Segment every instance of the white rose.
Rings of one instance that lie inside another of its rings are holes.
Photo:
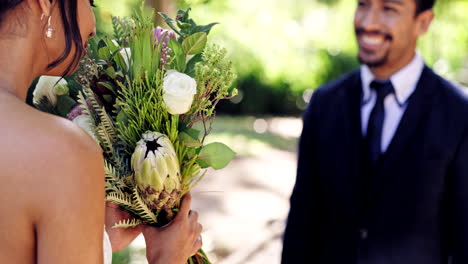
[[[87,115],[83,114],[78,116],[73,119],[73,122],[90,135],[93,139],[97,141],[97,139],[95,135],[95,131],[92,125],[93,120]]]
[[[195,80],[189,76],[183,73],[178,72],[174,70],[168,70],[165,76],[163,84],[163,98],[165,103],[168,108],[170,114],[183,114],[190,110],[193,100],[193,98],[196,93],[197,84]]]
[[[61,88],[58,90],[62,91],[63,86],[67,86],[67,81],[61,77],[51,76],[41,76],[39,79],[37,84],[33,92],[33,102],[35,105],[39,104],[42,98],[46,97],[52,105],[55,105],[57,101],[57,95],[55,86],[59,86]]]

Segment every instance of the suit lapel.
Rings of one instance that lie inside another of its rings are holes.
[[[347,167],[348,171],[346,177],[346,185],[353,188],[347,188],[351,191],[350,195],[353,199],[348,200],[349,206],[348,208],[356,209],[356,206],[359,200],[359,196],[361,175],[361,141],[362,137],[361,124],[361,113],[362,91],[362,86],[361,82],[360,71],[356,71],[348,83],[350,84],[344,89],[341,95],[343,97],[342,102],[344,102],[341,106],[341,111],[344,121],[344,131],[347,140],[343,150],[346,156]],[[356,215],[356,210],[352,214]]]

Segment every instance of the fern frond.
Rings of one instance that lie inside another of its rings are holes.
[[[137,215],[150,224],[153,224],[157,222],[157,215],[154,214],[151,210],[144,202],[140,196],[136,187],[133,190],[133,206],[137,213]]]
[[[132,176],[123,177],[119,176],[121,175],[115,168],[111,163],[106,160],[105,160],[104,164],[105,172],[105,177],[106,185],[105,183],[106,191],[107,193],[124,191],[126,189],[130,189],[134,186],[130,186],[125,183],[124,179]]]
[[[122,220],[115,224],[112,228],[129,228],[138,227],[136,226],[140,225],[144,223],[140,220],[138,219],[124,219],[126,220]]]
[[[91,116],[94,122],[91,123],[92,129],[95,130],[97,121],[94,117],[96,116],[96,114],[95,110],[90,107],[89,107],[88,103],[86,99],[87,97],[86,92],[84,95],[82,91],[80,91],[78,95],[78,99],[77,100],[80,105],[80,109],[81,108],[83,113],[87,115]],[[86,94],[86,98],[85,96]]]
[[[103,126],[104,127],[109,139],[110,139],[112,144],[114,144],[117,140],[117,132],[115,127],[114,122],[107,112],[106,111],[104,107],[102,107],[100,113],[99,111],[99,115],[101,122],[101,123]]]
[[[115,167],[106,160],[104,162],[105,176],[107,181],[107,179],[112,180],[116,180],[121,177],[120,176],[116,170]]]
[[[116,155],[111,137],[107,132],[107,131],[103,123],[100,123],[96,128],[96,133],[99,140],[101,144],[103,151],[113,159]]]
[[[135,181],[133,176],[127,176],[122,179],[126,186],[127,186],[131,189],[133,189],[135,186]]]
[[[88,112],[84,112],[88,114],[94,119],[95,123],[95,124],[99,124],[101,121],[100,122],[99,112],[101,111],[101,107],[96,98],[93,91],[92,91],[90,87],[83,87],[83,91],[86,98],[82,97],[83,98],[81,103],[84,108]]]
[[[126,194],[127,193],[119,192],[112,192],[106,195],[106,201],[112,202],[119,205],[119,206],[128,207],[133,207],[132,197],[131,196]]]

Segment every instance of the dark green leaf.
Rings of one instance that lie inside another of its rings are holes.
[[[170,66],[171,68],[176,70],[180,72],[185,72],[186,66],[186,57],[184,52],[181,46],[177,41],[172,38],[171,37],[168,43],[168,47],[172,49],[173,54],[173,58],[171,58],[172,62]]]
[[[201,62],[202,60],[202,55],[201,53],[196,55],[188,61],[187,66],[185,72],[185,73],[193,78],[195,78],[195,67],[196,63]]]
[[[192,27],[192,34],[195,33],[202,32],[206,32],[204,33],[209,34],[212,28],[213,27],[220,23],[215,22],[217,23],[212,23],[207,25],[203,25],[197,26]]]
[[[173,19],[169,17],[165,14],[161,12],[158,12],[158,14],[162,17],[163,17],[165,23],[176,33],[181,36],[182,36],[182,35],[175,26],[174,24],[175,20],[173,20]]]
[[[119,111],[118,115],[117,116],[116,120],[119,125],[126,126],[128,123],[128,118],[124,111]]]
[[[67,95],[62,95],[57,97],[57,106],[56,104],[58,114],[63,117],[66,117],[73,107],[74,106],[75,106],[77,102]]]
[[[112,103],[113,101],[113,97],[112,96],[107,94],[108,95],[103,95],[104,100],[108,103]]]
[[[116,92],[114,86],[111,82],[98,82],[97,84],[104,87],[113,93],[116,94]]]

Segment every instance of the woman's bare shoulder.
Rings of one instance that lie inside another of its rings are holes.
[[[9,111],[5,111],[5,104],[0,109],[0,122],[7,125],[2,126],[2,135],[0,139],[0,168],[3,172],[0,177],[9,182],[24,189],[27,196],[23,200],[24,202],[47,203],[51,201],[58,202],[54,197],[67,197],[71,195],[82,195],[82,192],[88,191],[95,194],[103,192],[103,166],[102,155],[99,147],[85,132],[68,120],[41,112],[24,104],[17,104],[13,103],[7,107]]]
[[[88,135],[72,122],[66,119],[41,112],[24,104],[22,105],[13,105],[6,111],[0,110],[0,122],[8,125],[2,126],[2,137],[0,137],[0,143],[4,146],[2,151],[7,151],[12,155],[18,154],[25,155],[32,157],[35,155],[43,160],[53,159],[58,156],[64,159],[72,159],[83,154],[93,154],[100,157],[100,150],[98,145]],[[80,157],[81,160],[87,157]],[[65,151],[67,155],[63,155]],[[29,162],[34,162],[34,159]]]

